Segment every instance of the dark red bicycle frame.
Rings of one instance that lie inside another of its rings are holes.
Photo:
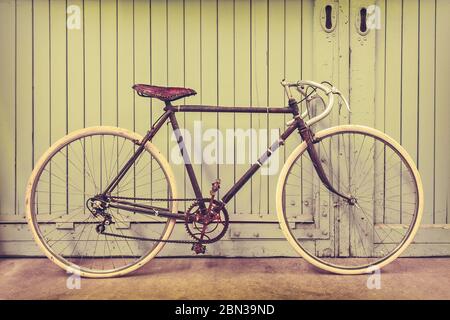
[[[255,113],[278,114],[292,114],[295,120],[280,136],[278,140],[270,146],[231,188],[226,193],[221,200],[224,205],[228,203],[245,184],[249,180],[280,146],[284,144],[285,141],[296,129],[307,144],[307,149],[316,170],[322,182],[330,191],[350,201],[350,199],[333,188],[326,175],[314,146],[313,135],[309,127],[306,126],[304,121],[300,116],[298,104],[294,99],[290,99],[288,107],[265,108],[263,107],[233,107],[188,105],[173,106],[168,100],[164,109],[164,114],[154,123],[152,127],[141,141],[137,142],[139,146],[133,155],[122,168],[118,174],[106,188],[100,197],[107,199],[111,193],[144,150],[146,143],[152,139],[168,119],[171,124],[172,128],[176,136],[179,147],[184,160],[185,167],[192,185],[195,196],[199,204],[200,210],[206,210],[205,199],[199,186],[197,178],[188,154],[184,154],[184,141],[176,118],[175,113],[180,112],[205,112],[228,113]],[[127,201],[116,201],[110,202],[109,207],[136,212],[144,214],[157,215],[170,218],[185,219],[184,212],[173,213],[166,209]]]

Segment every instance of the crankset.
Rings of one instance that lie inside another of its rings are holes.
[[[229,216],[227,211],[225,208],[223,203],[217,200],[210,200],[204,202],[207,207],[207,213],[202,213],[198,201],[194,202],[188,209],[186,213],[185,227],[188,234],[199,243],[209,244],[220,240],[226,233],[229,223]],[[192,249],[197,252],[196,248]]]
[[[219,240],[225,235],[228,228],[229,220],[228,212],[220,201],[214,200],[209,204],[208,213],[204,216],[200,212],[199,203],[196,201],[190,206],[185,215],[185,228],[193,240],[177,240],[154,238],[127,235],[107,232],[105,226],[112,224],[111,220],[105,224],[102,222],[97,226],[96,231],[100,234],[108,236],[131,240],[147,241],[156,242],[173,243],[192,244],[192,250],[197,253],[205,253],[205,244],[213,243]]]

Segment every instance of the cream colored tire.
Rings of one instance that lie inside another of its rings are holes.
[[[382,132],[375,129],[363,126],[353,125],[342,125],[344,126],[333,127],[319,132],[314,135],[317,140],[338,133],[350,132],[367,134],[380,139],[387,143],[399,153],[407,163],[416,181],[418,198],[418,208],[415,222],[409,235],[400,247],[391,255],[384,260],[377,264],[362,268],[338,268],[323,262],[302,248],[297,241],[291,231],[288,225],[283,208],[283,191],[287,176],[292,165],[306,150],[306,143],[304,142],[297,146],[288,158],[283,167],[277,184],[276,201],[277,214],[281,228],[288,241],[299,255],[300,255],[307,261],[317,267],[326,271],[339,274],[358,274],[371,273],[377,268],[382,268],[393,261],[400,256],[412,241],[419,228],[423,212],[423,205],[424,199],[422,182],[418,171],[412,159],[403,147],[394,140]]]
[[[122,276],[136,270],[145,264],[157,255],[164,246],[165,242],[159,242],[148,252],[137,260],[134,264],[115,270],[105,270],[101,272],[92,272],[79,267],[62,257],[54,254],[48,244],[42,238],[32,206],[33,202],[33,192],[38,180],[37,178],[41,173],[49,159],[64,146],[71,142],[83,137],[91,136],[95,134],[102,134],[115,135],[133,141],[141,141],[143,137],[136,133],[120,128],[104,126],[98,126],[78,130],[67,135],[56,142],[44,153],[37,163],[28,181],[25,200],[27,222],[35,240],[42,252],[52,261],[60,267],[71,273],[77,273],[84,277],[95,278],[102,278]],[[177,198],[177,190],[174,175],[168,162],[152,143],[147,142],[145,148],[159,164],[170,186],[171,193],[173,198]],[[161,236],[160,240],[167,240],[171,234],[175,224],[175,219],[168,219]],[[172,212],[177,213],[177,203],[172,201]]]

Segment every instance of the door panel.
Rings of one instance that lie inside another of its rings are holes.
[[[419,255],[429,251],[436,255],[448,254],[450,212],[448,208],[450,154],[447,147],[449,112],[448,68],[450,59],[448,37],[450,10],[447,0],[376,1],[367,17],[368,28],[361,30],[361,9],[373,5],[373,0],[310,0],[160,1],[58,1],[0,1],[0,39],[2,46],[0,85],[2,115],[0,122],[2,152],[0,171],[0,226],[8,225],[8,236],[14,233],[13,225],[23,225],[25,185],[33,165],[50,144],[74,129],[101,124],[119,126],[144,134],[151,124],[162,112],[163,102],[137,97],[130,87],[134,82],[192,87],[199,94],[179,101],[188,104],[282,106],[287,102],[279,82],[283,78],[290,80],[306,79],[330,81],[348,97],[353,111],[351,115],[336,105],[331,116],[316,126],[315,130],[333,125],[349,123],[373,126],[389,134],[403,145],[417,163],[424,182],[425,202],[424,224],[417,241],[406,254]],[[191,133],[191,158],[204,194],[208,194],[212,180],[222,177],[221,195],[250,167],[253,158],[263,152],[271,142],[273,132],[284,129],[289,115],[189,113],[177,115],[181,126]],[[214,253],[247,255],[294,254],[284,248],[288,245],[275,234],[278,229],[275,208],[275,189],[279,171],[285,159],[301,141],[295,133],[276,154],[275,174],[255,176],[234,198],[228,208],[232,220],[246,238],[227,235],[224,245],[216,244]],[[315,246],[317,253],[346,255],[359,252],[358,243],[349,233],[350,217],[333,206],[333,199],[326,194],[317,193],[317,178],[313,175],[306,177],[311,169],[304,163],[303,198],[291,201],[289,210],[298,213],[292,223],[309,223],[312,227],[311,246]],[[183,166],[170,159],[178,151],[168,129],[163,129],[153,142],[174,165],[180,196],[193,197]],[[221,134],[228,149],[218,149],[222,163],[200,163],[204,147],[220,145],[217,136]],[[53,173],[73,180],[82,179],[70,166],[70,151]],[[393,211],[375,212],[375,219],[391,228],[401,224],[401,217]],[[67,10],[71,5],[80,8],[80,28],[66,29],[66,18],[77,11]],[[3,246],[8,240],[2,237],[0,251],[12,252],[11,243],[21,241],[17,252],[33,252],[21,237]],[[246,243],[254,234],[266,243],[267,250]],[[387,176],[386,188],[374,191],[383,199],[387,190],[396,189]],[[168,246],[167,254],[183,254],[187,252],[184,247]],[[318,201],[327,203],[329,209],[319,213],[315,208]],[[69,201],[76,196],[65,179],[61,185],[69,189]],[[331,220],[340,219],[340,227],[334,230],[329,228]],[[340,170],[337,180],[349,178],[347,170]],[[375,175],[385,163],[373,162]],[[327,26],[326,13],[331,8],[331,25]],[[203,135],[207,129],[220,129],[212,135]],[[198,139],[200,148],[194,151],[193,139]],[[242,134],[225,136],[228,129]],[[337,169],[344,169],[346,164],[339,160]],[[61,198],[48,201],[65,200],[63,189]]]

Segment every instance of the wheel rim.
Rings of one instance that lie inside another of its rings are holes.
[[[366,270],[369,266],[380,265],[395,257],[410,241],[415,232],[420,210],[419,183],[409,162],[395,146],[374,133],[348,129],[328,133],[320,137],[321,141],[316,144],[325,170],[334,187],[347,194],[359,199],[356,206],[348,204],[341,198],[331,193],[320,183],[305,149],[298,155],[287,170],[282,188],[281,205],[285,228],[302,254],[306,254],[315,264],[330,270]],[[364,163],[367,156],[369,160],[363,165],[357,163]],[[384,168],[380,177],[380,167]],[[397,166],[392,159],[397,159]],[[356,175],[348,174],[355,171]],[[392,190],[401,190],[396,193]]]
[[[112,131],[102,132],[95,131],[76,136],[55,148],[46,158],[36,172],[31,190],[29,210],[33,226],[41,246],[49,257],[71,271],[87,275],[122,274],[136,266],[140,266],[147,258],[161,249],[161,242],[123,239],[98,233],[95,229],[104,218],[92,215],[84,204],[88,198],[96,194],[107,185],[122,166],[129,159],[136,148],[133,137]],[[173,192],[169,177],[160,161],[147,149],[142,154],[112,194],[116,196],[151,198],[169,198]],[[115,209],[106,209],[113,219],[113,223],[107,227],[107,231],[127,236],[151,237],[157,239],[167,239],[174,225],[170,219],[139,214]],[[162,205],[172,211],[173,203],[166,201]]]

